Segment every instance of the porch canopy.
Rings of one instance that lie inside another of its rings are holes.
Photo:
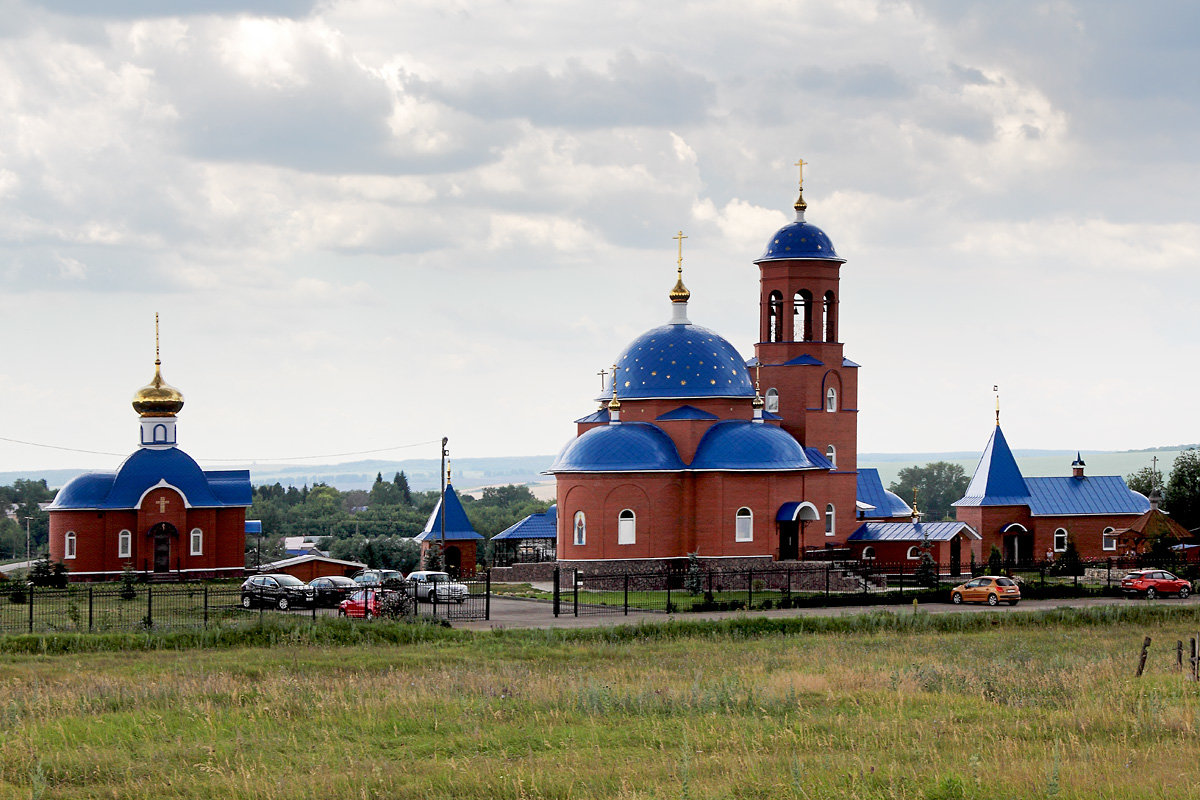
[[[776,515],[776,521],[816,521],[821,518],[817,509],[812,503],[805,501],[798,502],[792,501],[782,504]]]

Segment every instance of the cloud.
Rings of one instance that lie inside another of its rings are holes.
[[[298,18],[309,15],[316,6],[319,0],[28,0],[31,4],[58,14],[87,17],[99,17],[113,19],[129,19],[202,15],[250,14],[255,15]]]

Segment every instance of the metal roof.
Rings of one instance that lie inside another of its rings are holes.
[[[492,537],[493,540],[555,539],[557,535],[557,505],[551,505],[546,512],[532,514]]]
[[[816,469],[820,468],[810,460],[804,448],[787,432],[776,426],[742,420],[726,420],[713,425],[706,431],[697,448],[695,456],[689,468],[695,470],[775,471]]]
[[[763,255],[753,263],[760,263],[766,261],[792,259],[822,260],[844,262],[837,254],[829,237],[819,228],[801,219],[797,219],[777,231],[770,240]]]
[[[755,391],[744,361],[732,344],[715,332],[690,323],[672,323],[652,329],[635,339],[617,359],[616,383],[618,399],[714,397],[754,397]],[[605,390],[595,399],[602,400],[612,396],[613,375],[605,378]]]
[[[548,472],[663,471],[676,471],[684,468],[673,441],[658,426],[642,422],[628,422],[606,425],[590,429],[569,442],[558,455]]]
[[[115,472],[94,472],[81,475],[66,484],[58,493],[49,509],[125,510],[137,508],[147,491],[160,486],[177,490],[182,494],[188,507],[196,508],[225,507],[249,507],[252,503],[252,489],[248,470],[202,470],[190,456],[177,447],[160,449],[142,448],[130,455]]]
[[[857,476],[857,499],[873,507],[871,510],[860,511],[858,517],[866,519],[911,516],[912,510],[902,499],[882,486],[882,481],[876,468],[859,468]]]
[[[610,421],[610,417],[609,413],[606,409],[602,409],[596,411],[589,415],[579,419],[575,420],[575,424],[598,423],[606,423]]]
[[[825,363],[808,354],[803,354],[784,363],[785,366],[804,365],[823,366]]]
[[[994,429],[964,496],[952,505],[959,506],[1028,505],[1031,499],[1030,492],[1002,432],[998,424]]]
[[[449,540],[484,539],[474,529],[452,484],[447,482],[444,495],[445,507],[445,522],[444,539]],[[422,532],[413,538],[417,541],[434,540],[442,539],[441,518],[442,499],[439,498]]]
[[[777,512],[776,521],[797,521],[802,515],[802,511],[807,509],[811,513],[806,517],[806,521],[816,521],[821,518],[820,513],[811,502],[803,501],[790,501],[782,504]]]
[[[1029,506],[1033,516],[1043,516],[1105,514],[1142,514],[1149,510],[1149,502],[1144,496],[1129,489],[1121,476],[1098,476],[1080,477],[1067,476],[1063,477],[1040,477],[1024,479],[1032,496]]]
[[[702,410],[690,405],[682,405],[657,417],[656,421],[699,420],[717,420],[720,418],[716,415]]]
[[[978,540],[982,538],[968,523],[955,521],[947,522],[915,523],[911,522],[872,522],[865,522],[853,533],[848,537],[847,541],[912,541],[919,542],[927,539],[931,541],[949,541],[960,533],[964,533],[970,538]]]

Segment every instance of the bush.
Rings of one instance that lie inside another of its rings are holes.
[[[25,604],[27,601],[27,593],[26,586],[22,583],[16,583],[12,588],[8,595],[10,603],[17,604]]]
[[[691,596],[699,596],[703,590],[703,578],[697,552],[688,553],[688,564],[684,584],[684,588]]]
[[[131,563],[126,562],[122,570],[120,598],[124,600],[132,600],[136,598],[136,592],[135,583],[137,577]]]
[[[1000,575],[1003,569],[1003,556],[1000,550],[996,545],[992,545],[990,553],[987,562],[988,573],[994,575]]]
[[[35,586],[63,589],[67,586],[67,576],[68,570],[65,565],[60,562],[51,562],[47,556],[35,562],[30,572],[30,582]]]

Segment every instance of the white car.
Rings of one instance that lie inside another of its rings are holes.
[[[429,571],[417,571],[409,574],[408,579],[413,591],[414,596],[419,600],[433,601],[436,592],[436,601],[444,603],[449,602],[463,603],[469,594],[468,587],[452,580],[447,572]]]

